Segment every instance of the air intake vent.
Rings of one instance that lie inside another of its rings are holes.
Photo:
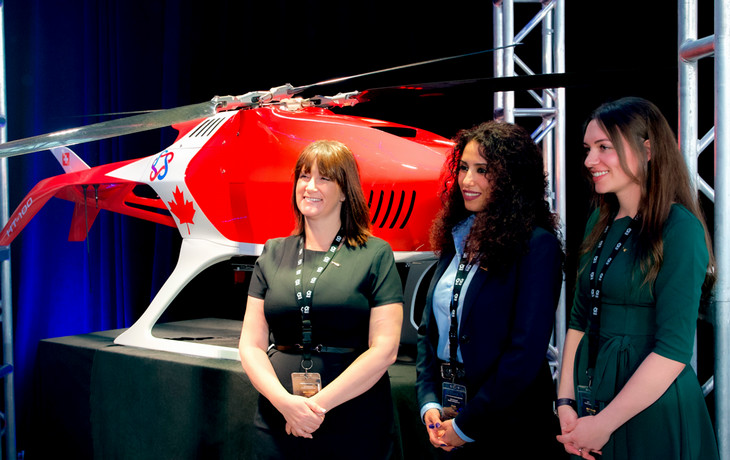
[[[192,131],[189,135],[189,137],[207,137],[211,135],[215,130],[226,118],[224,117],[216,117],[208,119],[202,123]]]
[[[377,193],[371,190],[369,197],[368,205],[371,210],[375,207],[372,217],[371,224],[376,227],[381,228],[387,227],[391,229],[395,227],[402,215],[403,216],[398,228],[403,229],[409,220],[415,203],[416,195],[415,190],[410,193],[409,197],[405,191],[398,193],[392,190],[387,194],[382,190]]]

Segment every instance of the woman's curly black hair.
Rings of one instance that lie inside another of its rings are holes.
[[[465,207],[458,181],[460,160],[466,145],[473,141],[479,143],[479,152],[486,161],[486,176],[491,187],[489,200],[485,209],[476,214],[476,219],[466,243],[466,253],[478,254],[480,266],[496,273],[504,273],[516,260],[527,252],[529,240],[534,229],[539,226],[559,237],[558,218],[550,209],[546,199],[547,181],[541,152],[524,128],[509,123],[490,121],[469,129],[460,131],[455,138],[455,146],[445,165],[443,187],[441,198],[443,206],[431,227],[431,247],[438,254],[453,248],[452,228],[471,214]]]

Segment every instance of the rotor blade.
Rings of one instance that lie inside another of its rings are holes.
[[[575,74],[561,73],[524,76],[481,78],[412,84],[366,89],[357,96],[358,102],[368,102],[380,97],[391,95],[408,94],[419,96],[424,94],[433,95],[451,93],[478,95],[487,92],[494,92],[524,90],[530,89],[535,90],[573,86],[577,80]]]
[[[641,69],[627,68],[618,68],[599,71],[587,71],[525,75],[506,77],[491,77],[422,83],[373,88],[362,91],[355,97],[360,102],[370,102],[382,97],[413,97],[436,96],[463,97],[478,97],[487,93],[511,91],[538,90],[561,88],[582,88],[597,87],[630,78],[636,79],[642,77]]]
[[[338,83],[361,77],[370,76],[382,73],[430,64],[482,54],[489,53],[499,50],[517,46],[522,43],[515,43],[513,44],[507,45],[490,49],[453,56],[439,58],[402,65],[343,77],[330,79],[307,85],[294,88],[294,95],[311,88]]]
[[[213,100],[202,103],[195,104],[98,123],[17,140],[0,144],[0,157],[7,157],[25,154],[57,147],[62,147],[160,128],[187,121],[208,117],[217,114],[216,109],[221,105],[220,101]]]
[[[71,116],[74,118],[99,117],[98,118],[104,117],[127,116],[150,113],[159,112],[166,109],[150,109],[148,110],[125,111],[123,112],[113,112],[99,113],[91,114],[77,115]]]

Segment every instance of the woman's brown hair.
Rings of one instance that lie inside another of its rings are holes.
[[[663,261],[663,226],[669,215],[673,203],[682,204],[702,223],[710,259],[705,285],[706,289],[711,286],[714,279],[714,259],[710,237],[696,193],[691,186],[687,167],[671,128],[660,110],[652,102],[636,97],[628,97],[601,105],[591,115],[585,125],[594,120],[608,137],[617,153],[623,171],[641,185],[641,197],[639,205],[640,227],[638,234],[638,256],[643,276],[643,285],[655,281]],[[598,221],[581,246],[581,254],[589,253],[596,246],[603,230],[618,212],[618,200],[614,194],[596,195],[595,200],[599,210]],[[627,153],[624,148],[624,139],[637,159],[638,167],[637,175],[633,175],[628,168]]]
[[[320,174],[334,181],[340,188],[345,196],[341,209],[340,217],[345,236],[346,243],[351,246],[362,246],[372,234],[370,230],[369,209],[362,190],[358,166],[355,157],[348,147],[341,142],[329,140],[320,140],[312,143],[305,147],[299,156],[294,171],[294,184],[292,192],[292,204],[295,215],[295,235],[304,235],[304,217],[297,207],[296,198],[296,184],[301,173],[309,173],[315,161]]]

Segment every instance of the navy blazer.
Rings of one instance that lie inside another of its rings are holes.
[[[474,275],[467,290],[458,332],[458,340],[464,364],[467,403],[456,418],[456,424],[466,435],[475,440],[487,439],[496,434],[509,432],[511,423],[519,423],[520,439],[525,442],[525,429],[538,420],[552,417],[552,402],[555,392],[546,356],[562,285],[562,252],[559,240],[545,229],[538,228],[532,232],[528,252],[502,275],[494,275],[480,267]],[[433,312],[433,294],[436,284],[454,257],[455,250],[441,255],[429,289],[421,323],[418,330],[417,389],[419,408],[430,402],[441,403],[440,363],[436,352],[438,331]]]

